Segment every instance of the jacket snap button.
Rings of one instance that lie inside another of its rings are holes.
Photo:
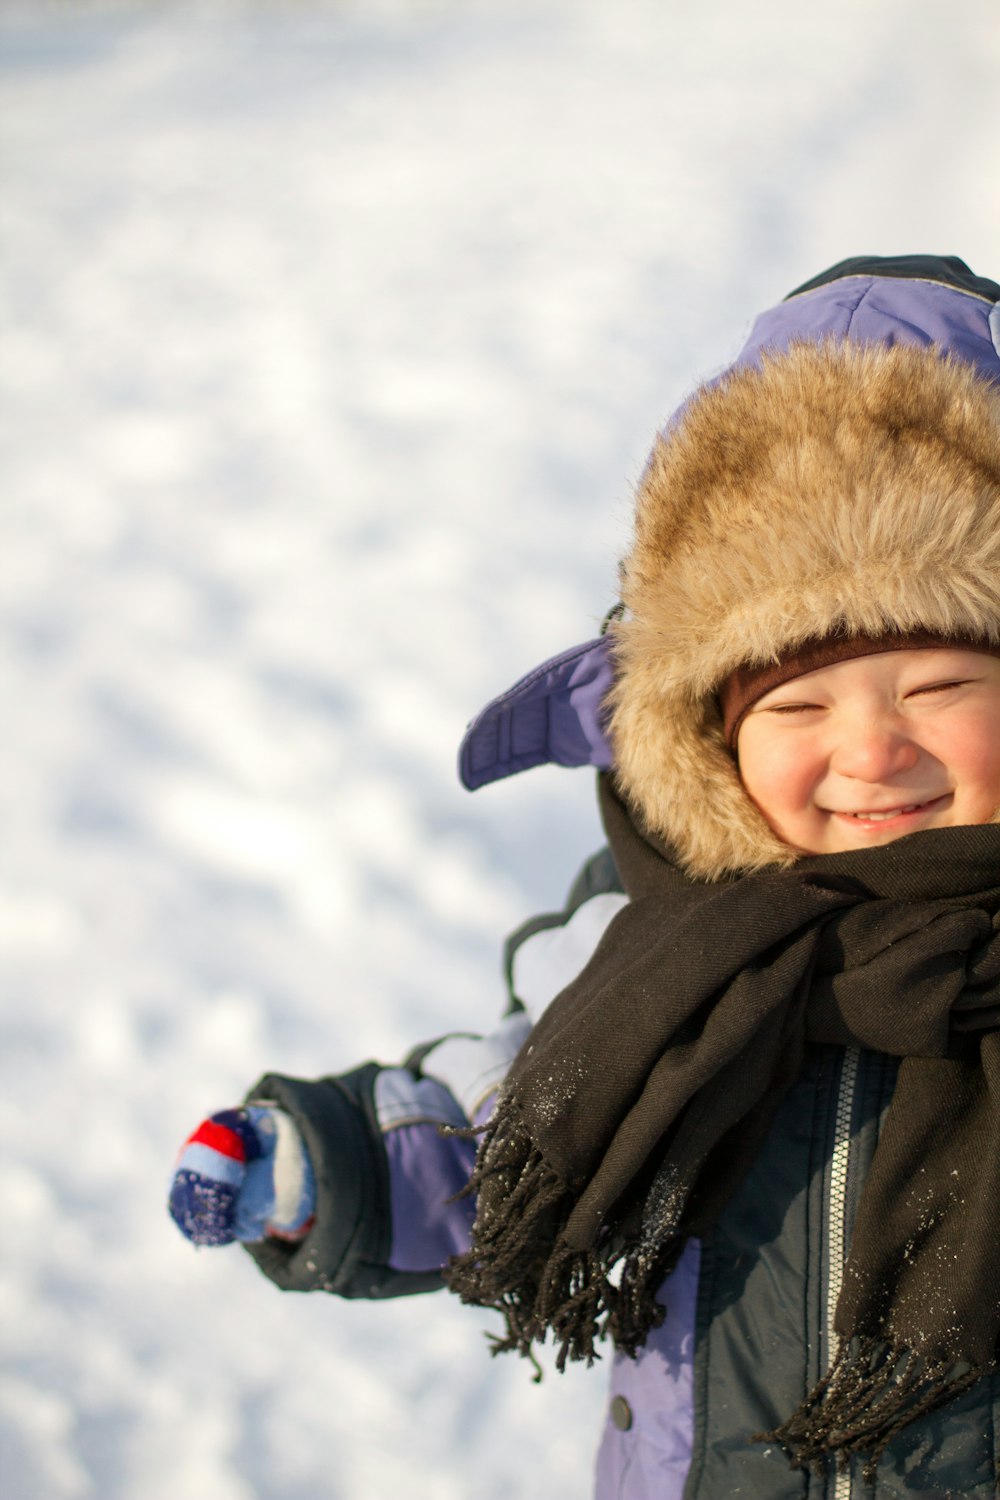
[[[623,1432],[629,1430],[633,1423],[633,1413],[628,1401],[622,1395],[615,1395],[610,1402],[610,1414],[611,1420],[616,1429]]]

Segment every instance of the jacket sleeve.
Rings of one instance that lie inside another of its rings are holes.
[[[475,1203],[461,1194],[472,1170],[476,1139],[440,1127],[462,1130],[487,1118],[495,1092],[542,1010],[589,959],[610,919],[626,903],[606,850],[588,862],[575,883],[565,910],[527,922],[507,943],[508,1010],[495,1030],[485,1035],[454,1033],[416,1048],[400,1067],[369,1062],[350,1072],[309,1081],[269,1073],[249,1092],[248,1101],[274,1103],[294,1117],[314,1166],[317,1189],[316,1218],[305,1240],[292,1244],[271,1238],[244,1246],[264,1273],[284,1290],[325,1290],[345,1297],[375,1299],[433,1290],[442,1284],[441,1267],[468,1246]]]

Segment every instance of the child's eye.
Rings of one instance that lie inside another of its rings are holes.
[[[930,684],[913,689],[906,695],[910,697],[938,693],[966,685],[968,680],[959,679]]]
[[[820,709],[822,705],[810,703],[782,703],[771,705],[766,709],[767,713],[782,715],[791,715]]]

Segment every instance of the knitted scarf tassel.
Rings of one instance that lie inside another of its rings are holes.
[[[608,1334],[620,1350],[634,1356],[652,1328],[662,1323],[666,1311],[654,1298],[679,1257],[684,1241],[652,1246],[647,1237],[614,1255],[608,1247],[576,1247],[567,1242],[564,1231],[577,1196],[544,1160],[513,1111],[498,1110],[484,1130],[473,1174],[460,1195],[478,1194],[478,1210],[470,1250],[452,1259],[444,1274],[446,1283],[464,1302],[497,1310],[505,1319],[506,1335],[493,1338],[492,1353],[515,1352],[534,1361],[531,1345],[544,1343],[550,1331],[557,1349],[556,1366],[562,1372],[567,1360],[591,1363],[600,1356],[594,1344]]]
[[[864,1455],[863,1478],[866,1484],[874,1484],[877,1464],[892,1440],[911,1422],[950,1401],[989,1372],[989,1368],[974,1368],[950,1358],[935,1359],[872,1337],[845,1338],[829,1370],[789,1418],[770,1432],[754,1434],[753,1441],[778,1443],[787,1451],[792,1468],[807,1468],[820,1475],[832,1459],[840,1470],[848,1469],[852,1455]]]

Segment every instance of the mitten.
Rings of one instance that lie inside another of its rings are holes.
[[[312,1165],[299,1131],[287,1113],[272,1106],[255,1105],[221,1111],[204,1120],[188,1139],[180,1152],[169,1196],[169,1212],[183,1234],[197,1245],[216,1245],[274,1237],[295,1240],[303,1238],[314,1219],[316,1191]]]

